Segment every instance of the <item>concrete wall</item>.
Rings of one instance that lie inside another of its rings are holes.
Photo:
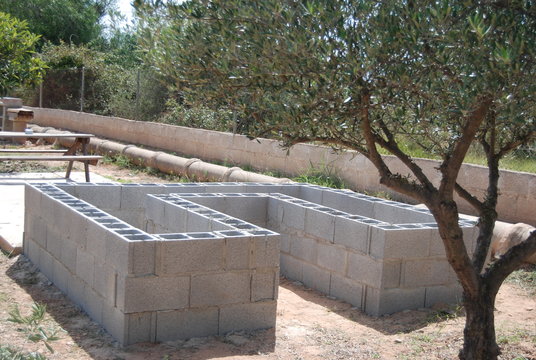
[[[245,230],[236,231],[237,224],[222,224],[217,228],[229,230],[204,232],[203,220],[211,213],[197,213],[185,227],[192,231],[178,234],[149,234],[72,195],[90,199],[101,206],[127,210],[124,214],[134,211],[128,202],[121,203],[122,186],[86,184],[78,186],[64,186],[65,191],[53,185],[38,184],[26,187],[25,208],[24,253],[50,280],[72,300],[83,308],[93,320],[101,324],[122,345],[151,341],[164,341],[202,336],[224,334],[233,331],[275,327],[277,290],[279,275],[279,238],[277,234],[253,226]],[[148,198],[148,218],[166,204],[166,199]],[[182,207],[171,198],[166,209],[171,219],[180,219]],[[201,210],[199,206],[187,201],[180,202]],[[126,190],[126,197],[134,192]]]
[[[352,151],[336,154],[326,147],[307,144],[300,144],[293,147],[288,155],[286,151],[280,147],[278,142],[266,139],[252,140],[240,135],[154,123],[137,121],[55,109],[31,108],[34,112],[34,120],[38,125],[69,129],[75,131],[92,133],[100,136],[136,144],[140,144],[183,154],[209,161],[224,161],[235,164],[250,165],[258,169],[276,170],[291,175],[303,173],[312,167],[327,167],[340,176],[353,190],[393,192],[379,184],[377,171],[367,159]],[[515,222],[523,222],[536,226],[535,208],[536,198],[536,175],[503,170],[499,181],[500,195],[497,208],[500,220]],[[460,171],[459,182],[474,194],[482,194],[487,185],[487,168],[475,165],[464,165]],[[437,170],[438,161],[419,159],[415,160],[431,178],[438,182],[440,174]],[[393,171],[398,171],[404,175],[409,172],[395,157],[387,157],[387,162]],[[471,214],[474,210],[461,199],[460,211]],[[397,194],[393,193],[395,199],[410,201]]]
[[[100,323],[122,344],[150,341],[161,341],[225,333],[231,331],[272,327],[275,323],[279,265],[283,275],[324,293],[344,300],[372,315],[380,315],[408,309],[430,306],[438,302],[457,302],[462,291],[446,259],[444,249],[435,224],[428,210],[343,190],[337,190],[306,184],[223,183],[165,184],[79,184],[35,184],[26,186],[24,253],[53,282],[96,321]],[[475,246],[476,226],[468,218],[460,221],[465,234],[466,245],[470,253]]]

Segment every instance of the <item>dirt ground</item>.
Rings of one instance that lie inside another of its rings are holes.
[[[405,311],[377,318],[369,316],[345,303],[306,288],[302,284],[282,278],[280,282],[276,328],[264,331],[242,332],[227,335],[156,344],[140,344],[121,349],[99,325],[93,322],[52,284],[23,256],[14,257],[0,256],[0,345],[11,347],[25,353],[38,352],[50,359],[232,359],[301,359],[305,360],[328,359],[455,359],[462,344],[464,317],[462,309],[438,305],[436,308]],[[498,296],[496,306],[496,324],[497,338],[503,352],[500,359],[536,359],[536,295],[510,282],[503,285]],[[48,342],[55,353],[50,352],[42,341],[33,342],[28,339],[28,326],[7,321],[10,312],[17,306],[23,315],[29,314],[34,302],[47,305],[47,314],[41,325],[47,334],[57,331],[58,340]],[[158,178],[135,169],[121,169],[112,164],[100,164],[90,170],[116,181],[141,182],[170,182],[170,178]]]

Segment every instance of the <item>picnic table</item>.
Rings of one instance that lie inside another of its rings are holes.
[[[68,164],[65,179],[69,178],[72,170],[73,162],[78,161],[84,163],[85,176],[86,182],[90,182],[89,169],[89,165],[96,165],[103,156],[93,155],[88,155],[88,145],[91,137],[95,137],[93,134],[71,133],[59,133],[55,134],[45,133],[21,132],[16,132],[0,131],[0,139],[9,139],[13,141],[28,139],[35,140],[42,139],[46,140],[48,139],[73,138],[74,140],[71,146],[67,149],[28,149],[24,148],[18,149],[8,149],[4,148],[0,149],[0,161],[68,161]],[[4,154],[31,154],[29,155],[2,155]],[[55,155],[34,155],[36,154],[57,154]]]

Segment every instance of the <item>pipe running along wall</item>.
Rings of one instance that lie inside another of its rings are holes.
[[[89,147],[92,152],[103,155],[116,156],[120,155],[124,156],[138,166],[145,166],[153,168],[167,174],[178,175],[198,180],[204,180],[228,182],[256,182],[287,183],[292,181],[287,178],[278,178],[247,171],[237,167],[229,167],[208,163],[196,158],[185,158],[159,151],[155,151],[141,148],[134,145],[127,145],[108,140],[93,137],[90,141]],[[42,133],[70,133],[67,131],[62,131],[48,127],[44,128],[36,125],[31,125],[32,131]],[[55,141],[64,146],[69,146],[74,142],[74,138],[60,138]],[[54,138],[49,141],[53,142]]]

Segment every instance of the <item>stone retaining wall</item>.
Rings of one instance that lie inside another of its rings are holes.
[[[410,202],[412,201],[380,185],[377,171],[373,165],[363,156],[351,151],[336,154],[326,147],[308,144],[299,144],[292,147],[289,153],[280,147],[278,142],[266,139],[250,140],[245,136],[206,130],[189,128],[149,122],[143,122],[56,109],[31,108],[34,112],[34,121],[41,126],[50,126],[88,133],[129,143],[139,144],[174,152],[205,160],[252,166],[261,170],[274,170],[291,175],[300,175],[312,167],[329,169],[340,177],[354,190],[373,192],[384,191],[391,194],[396,199]],[[536,198],[536,175],[532,174],[502,170],[499,179],[500,193],[497,209],[500,220],[512,222],[523,222],[536,226],[535,208]],[[459,181],[468,191],[478,195],[483,194],[487,186],[487,168],[481,166],[464,164],[460,172]],[[423,159],[416,159],[417,163],[436,184],[439,180],[438,161]],[[386,161],[392,170],[404,175],[409,174],[408,169],[394,157],[386,156]],[[458,198],[460,211],[470,214],[474,213],[472,208],[464,201]]]

